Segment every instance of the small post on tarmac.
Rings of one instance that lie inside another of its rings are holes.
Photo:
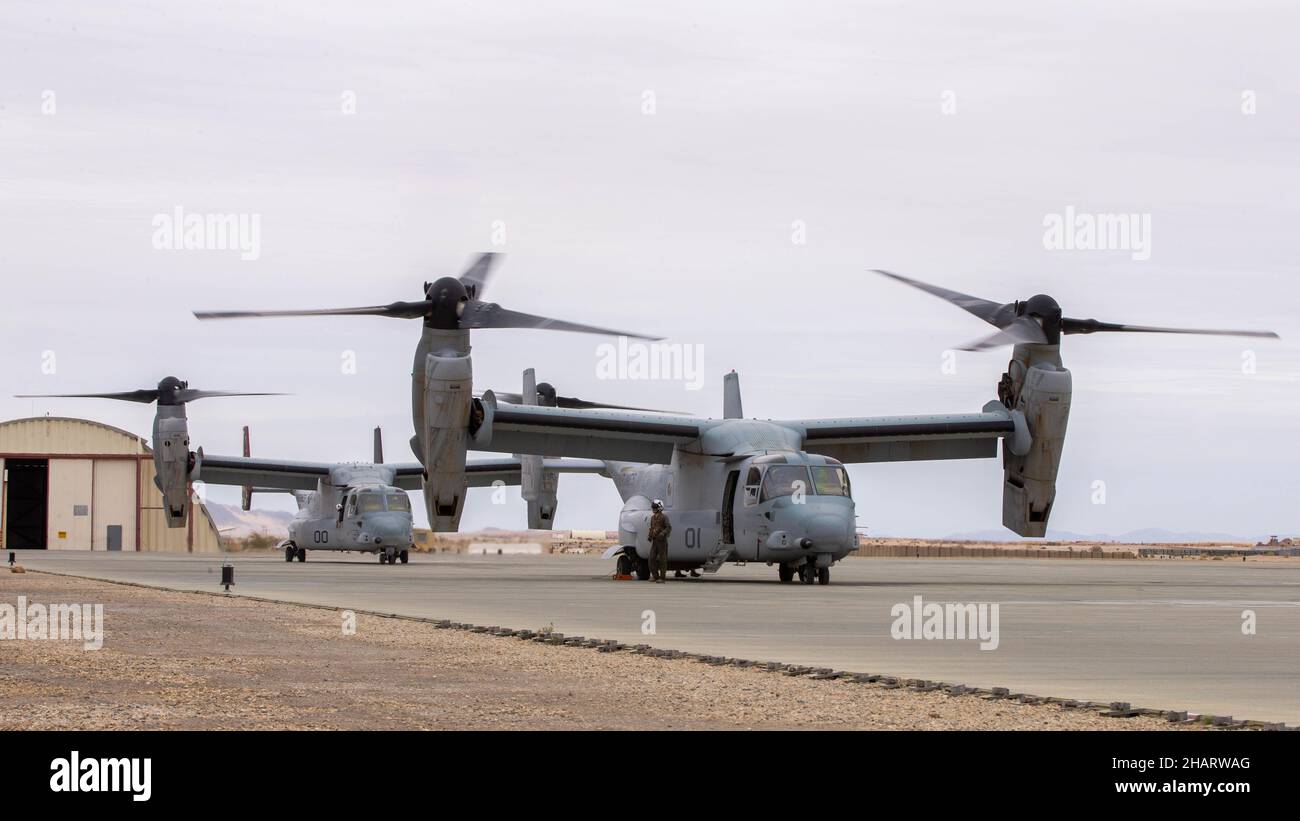
[[[234,585],[234,569],[233,565],[227,562],[221,566],[221,584],[225,587],[225,592],[229,593],[231,585]]]

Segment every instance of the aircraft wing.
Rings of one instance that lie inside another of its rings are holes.
[[[519,485],[521,481],[521,460],[516,457],[486,457],[467,459],[465,474],[467,487],[489,487],[498,482],[511,486]],[[582,473],[601,474],[606,466],[602,461],[592,459],[548,458],[543,460],[543,467],[546,472],[559,473]],[[408,490],[420,490],[422,485],[423,466],[417,463],[396,465],[396,487]]]
[[[646,413],[515,405],[500,402],[493,397],[496,404],[492,415],[490,441],[474,443],[476,449],[505,453],[542,454],[557,457],[572,457],[668,464],[671,460],[674,446],[698,439],[709,423],[705,420]]]
[[[899,416],[787,421],[778,423],[802,433],[803,447],[807,452],[831,457],[847,463],[983,458],[996,457],[999,438],[1016,436],[1018,426],[1025,423],[994,401],[982,413],[962,414]]]
[[[244,457],[210,456],[203,453],[194,479],[208,484],[246,486],[262,489],[299,490],[316,490],[318,481],[322,479],[328,481],[333,463],[298,462]]]
[[[394,485],[404,490],[421,490],[424,471],[424,466],[417,462],[389,465],[395,469]]]

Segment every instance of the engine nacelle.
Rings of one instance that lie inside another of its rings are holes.
[[[155,483],[163,498],[163,507],[166,523],[171,529],[186,526],[190,502],[189,483],[195,464],[189,449],[189,436],[184,404],[178,405],[159,405],[155,417],[152,443],[155,468]]]
[[[1040,537],[1045,535],[1056,493],[1056,481],[1063,449],[1072,395],[1072,375],[1061,363],[1058,346],[1017,345],[1007,372],[999,388],[1000,397],[1009,409],[1022,412],[1032,438],[1028,451],[1018,456],[1006,442],[1003,448],[1004,474],[1003,525],[1021,536]]]
[[[465,470],[468,439],[475,408],[483,406],[474,402],[472,395],[472,367],[469,357],[456,355],[445,356],[430,352],[424,361],[423,432],[424,495],[431,528],[436,532],[453,532],[458,529],[466,492]]]
[[[523,455],[521,459],[521,496],[527,502],[528,516],[528,528],[533,529],[552,530],[558,503],[558,473],[544,471],[543,456]]]

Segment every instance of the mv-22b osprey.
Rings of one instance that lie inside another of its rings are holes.
[[[481,299],[500,254],[482,253],[459,278],[447,276],[424,284],[424,300],[354,308],[316,310],[195,312],[195,316],[203,320],[260,317],[344,316],[375,316],[422,320],[423,330],[414,354],[411,403],[414,434],[409,443],[418,461],[416,487],[422,488],[431,529],[437,532],[455,532],[459,526],[468,487],[487,486],[500,482],[522,485],[521,494],[527,503],[529,528],[550,529],[558,503],[556,492],[558,473],[595,473],[602,469],[599,463],[557,459],[545,460],[533,452],[524,452],[523,459],[467,461],[467,450],[480,449],[485,404],[472,393],[471,329],[542,329],[655,339],[651,337],[513,311]],[[574,406],[586,408],[616,407],[573,399]]]
[[[964,349],[975,350],[1014,344],[1012,359],[997,388],[997,397],[977,413],[767,421],[743,418],[738,376],[726,378],[723,419],[682,418],[651,414],[504,402],[492,391],[470,398],[467,327],[492,327],[493,307],[476,302],[474,270],[487,271],[482,259],[463,281],[441,280],[426,290],[426,302],[334,311],[280,312],[271,315],[371,314],[425,318],[413,382],[417,451],[426,454],[425,495],[440,524],[454,526],[453,506],[442,507],[441,488],[464,488],[465,449],[599,460],[625,500],[619,521],[620,544],[611,550],[624,569],[648,576],[650,500],[662,498],[673,523],[668,566],[716,571],[726,561],[776,564],[781,582],[829,583],[829,568],[856,546],[855,511],[844,463],[983,458],[995,457],[1001,440],[1003,463],[1003,525],[1019,535],[1043,537],[1050,517],[1072,395],[1071,373],[1061,364],[1060,345],[1062,335],[1118,332],[1277,336],[1264,331],[1212,331],[1127,325],[1064,317],[1057,302],[1046,294],[1003,305],[883,272],[879,272],[943,298],[996,327],[996,333]],[[545,321],[531,316],[528,327],[545,327]],[[454,380],[438,378],[454,371]]]
[[[286,561],[306,562],[308,551],[355,552],[376,554],[381,564],[408,563],[413,534],[412,509],[407,491],[420,489],[424,466],[417,463],[384,464],[381,431],[374,429],[374,462],[316,462],[253,458],[250,451],[249,429],[245,426],[243,456],[206,455],[202,447],[191,451],[186,405],[200,398],[273,395],[277,394],[192,390],[185,381],[168,376],[155,388],[124,392],[47,395],[24,395],[18,398],[102,398],[156,405],[152,442],[157,486],[163,495],[165,516],[169,527],[185,527],[193,483],[238,486],[242,488],[242,508],[249,511],[253,493],[291,493],[300,508],[288,525],[288,538],[281,542]],[[524,465],[519,458],[484,458],[466,462],[468,486],[520,485]],[[598,473],[601,464],[574,460],[541,460],[536,470]]]

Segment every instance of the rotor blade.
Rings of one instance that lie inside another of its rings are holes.
[[[1271,338],[1280,338],[1276,332],[1259,330],[1235,330],[1179,328],[1147,326],[1100,322],[1094,319],[1083,320],[1070,318],[1062,318],[1062,334],[1088,334],[1100,332],[1151,333],[1252,337]]]
[[[275,396],[288,395],[283,393],[253,392],[207,391],[188,389],[183,389],[176,392],[175,397],[176,401],[186,403],[204,398],[227,397]]]
[[[947,301],[965,310],[975,316],[991,324],[999,326],[995,320],[1000,312],[1007,306],[1005,305],[922,282],[888,271],[877,269],[871,269],[876,273],[880,274],[929,293]]]
[[[1047,344],[1047,339],[1041,328],[1031,321],[1019,321],[988,336],[963,346],[958,350],[976,352],[1006,345],[1023,344]]]
[[[505,309],[494,303],[489,303],[473,300],[468,303],[460,322],[461,329],[516,328],[555,330],[599,334],[649,340],[658,340],[662,338],[570,322]]]
[[[502,255],[494,252],[487,252],[480,255],[462,275],[458,280],[466,287],[471,299],[482,299],[495,265]]]
[[[128,401],[148,404],[158,400],[159,392],[155,389],[149,389],[126,392],[90,393],[80,394],[56,394],[16,395],[16,398],[95,398]]]
[[[979,351],[1010,344],[1047,344],[1047,337],[1042,328],[1033,320],[1027,317],[1020,317],[1010,324],[991,335],[959,348],[964,351]]]
[[[369,315],[396,318],[421,318],[432,309],[432,303],[426,300],[414,302],[395,302],[388,305],[333,309],[302,310],[254,311],[194,311],[194,316],[201,320],[251,318],[327,316],[354,316]]]

